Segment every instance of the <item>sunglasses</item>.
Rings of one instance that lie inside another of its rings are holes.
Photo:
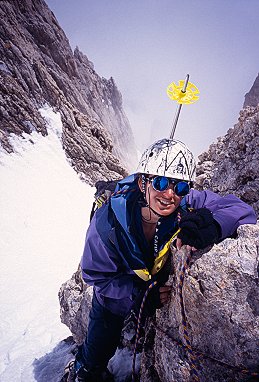
[[[173,185],[173,189],[174,193],[178,196],[184,196],[188,194],[190,190],[190,186],[188,182],[184,181],[180,181],[176,179],[170,178],[163,176],[156,176],[153,178],[145,178],[149,181],[150,181],[152,186],[155,191],[162,192],[168,189],[171,184]]]

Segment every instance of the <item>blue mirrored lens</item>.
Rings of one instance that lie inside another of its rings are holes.
[[[176,195],[180,196],[184,196],[188,194],[190,190],[189,184],[187,182],[181,181],[183,182],[179,182],[175,185],[174,190],[176,194]]]
[[[167,177],[162,176],[158,176],[154,178],[152,182],[153,188],[158,191],[164,191],[168,188],[169,184],[169,181]]]
[[[157,191],[163,192],[163,191],[167,190],[170,184],[174,184],[175,182],[174,188],[174,192],[179,196],[184,196],[188,194],[190,190],[190,187],[188,183],[184,181],[179,181],[168,178],[164,176],[156,176],[152,181],[153,188]]]

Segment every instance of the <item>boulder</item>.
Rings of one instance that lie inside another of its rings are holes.
[[[200,251],[193,254],[191,260],[190,265],[186,271],[182,291],[184,312],[186,316],[187,330],[193,352],[199,363],[201,368],[198,372],[200,382],[237,382],[252,381],[249,376],[240,371],[245,370],[258,372],[259,358],[258,340],[259,336],[259,292],[258,288],[259,246],[259,223],[255,225],[244,225],[238,228],[238,235],[236,239],[227,239],[206,251]],[[181,308],[179,293],[179,279],[183,264],[188,254],[185,248],[179,251],[173,249],[172,266],[173,271],[168,282],[173,287],[170,304],[157,311],[156,316],[147,322],[145,339],[143,347],[141,365],[141,382],[148,382],[186,382],[191,380],[191,367],[189,354],[186,350],[186,343],[183,330]],[[86,332],[88,311],[93,290],[85,285],[78,270],[71,280],[63,285],[59,294],[61,306],[61,320],[68,325],[77,343],[82,343]],[[124,341],[124,345],[130,347],[130,343]]]

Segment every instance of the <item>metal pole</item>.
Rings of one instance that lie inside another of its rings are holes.
[[[176,112],[173,124],[170,135],[170,139],[173,139],[175,133],[176,127],[178,121],[182,106],[182,104],[179,104],[179,105]],[[183,88],[182,88],[181,92],[184,93],[186,92],[186,90],[189,80],[189,74],[187,74],[184,84]]]

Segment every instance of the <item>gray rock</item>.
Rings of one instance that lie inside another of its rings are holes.
[[[44,104],[48,104],[61,114],[63,125],[63,145],[67,155],[76,171],[85,174],[84,178],[91,184],[98,180],[105,179],[118,179],[127,175],[127,169],[132,168],[137,160],[136,151],[132,132],[122,106],[122,97],[116,86],[115,81],[111,78],[107,80],[99,76],[94,70],[93,65],[84,54],[80,52],[78,48],[72,51],[68,40],[53,14],[43,0],[26,0],[22,1],[14,0],[2,0],[0,4],[0,110],[0,144],[8,152],[12,152],[12,147],[8,138],[11,133],[20,135],[24,132],[30,132],[27,126],[31,126],[41,134],[46,135],[47,131],[45,122],[38,110]]]
[[[218,138],[217,142],[209,146],[208,151],[200,155],[197,167],[197,173],[196,188],[201,190],[204,189],[209,189],[222,195],[233,193],[248,204],[252,205],[259,217],[259,129],[259,106],[255,107],[247,107],[241,111],[238,123],[233,128],[229,129],[226,135]]]
[[[184,307],[187,323],[187,328],[193,349],[201,353],[200,362],[202,369],[199,373],[200,382],[228,382],[249,380],[234,368],[247,369],[258,372],[259,358],[258,340],[259,336],[259,320],[258,311],[259,301],[258,278],[259,255],[258,251],[259,243],[259,224],[241,226],[238,230],[238,239],[227,239],[214,247],[207,253],[198,253],[194,255],[189,269],[186,273],[183,288]],[[150,354],[148,360],[146,353],[142,360],[142,368],[143,382],[157,380],[164,382],[169,381],[186,382],[190,380],[190,363],[185,351],[178,343],[186,345],[183,333],[182,318],[178,292],[179,272],[186,257],[186,252],[182,250],[177,252],[173,258],[174,274],[169,281],[173,286],[173,291],[170,305],[158,311],[155,319],[149,324],[146,336],[150,342],[149,336],[151,331],[154,344],[153,349],[147,348]],[[149,374],[150,364],[149,359],[151,357],[153,366],[159,379],[145,378]]]
[[[77,344],[82,344],[85,338],[87,331],[89,317],[89,313],[91,306],[92,297],[93,293],[93,288],[84,283],[84,281],[82,280],[80,268],[72,275],[71,279],[64,283],[61,287],[59,293],[59,298],[61,309],[61,322],[68,326],[73,336],[74,340]]]
[[[250,90],[245,96],[244,107],[250,106],[255,107],[259,104],[259,75],[258,75],[253,84]]]
[[[208,252],[200,251],[193,256],[190,267],[186,273],[183,288],[184,308],[187,320],[187,326],[190,339],[193,349],[201,353],[200,362],[202,369],[199,373],[200,382],[218,382],[249,381],[248,377],[239,372],[235,368],[243,368],[258,372],[259,356],[258,340],[259,336],[259,292],[258,288],[259,244],[259,223],[256,225],[246,225],[239,227],[237,239],[227,239],[211,248]],[[169,280],[172,290],[171,303],[155,313],[156,317],[147,323],[145,340],[143,348],[141,367],[141,382],[166,382],[170,381],[185,382],[190,381],[191,366],[185,350],[180,344],[185,345],[178,288],[179,282],[179,274],[187,254],[185,249],[177,252],[173,249],[174,253],[173,260],[173,273]],[[79,270],[67,283],[63,284],[60,292],[61,312],[61,320],[68,325],[77,343],[82,343],[86,331],[88,310],[90,305],[91,292],[83,282]],[[129,339],[131,327],[124,336],[124,345],[132,350]]]

